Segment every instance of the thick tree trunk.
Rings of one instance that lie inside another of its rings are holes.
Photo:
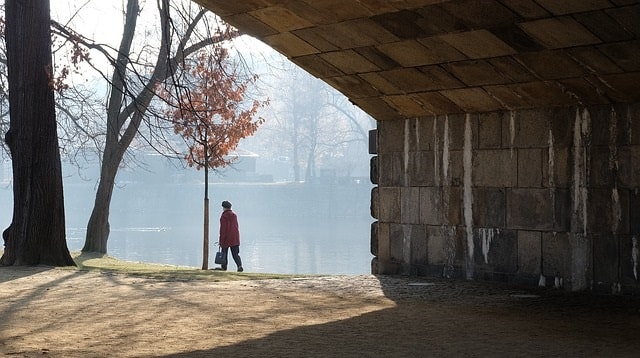
[[[1,265],[31,265],[42,264],[56,266],[75,265],[66,245],[64,205],[61,164],[57,136],[53,90],[49,86],[51,66],[50,25],[49,0],[7,0],[5,9],[10,112],[10,128],[5,138],[11,154],[13,167],[13,189],[14,201],[12,222],[4,232],[5,250],[0,261]]]

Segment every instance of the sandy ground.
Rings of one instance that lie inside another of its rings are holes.
[[[0,268],[0,355],[15,357],[360,357],[640,357],[640,297],[577,295],[551,290],[532,290],[484,283],[383,276],[334,276],[293,279],[219,282],[191,281],[169,281],[104,273],[34,267],[30,268]]]

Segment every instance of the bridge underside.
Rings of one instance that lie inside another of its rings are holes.
[[[378,120],[377,155],[372,158],[372,214],[377,221],[372,226],[373,271],[379,273],[410,273],[518,281],[576,289],[596,288],[637,290],[640,224],[640,170],[632,164],[640,158],[640,9],[638,1],[626,0],[299,0],[196,0],[234,26],[275,48],[300,66],[345,94],[351,101]]]
[[[615,0],[457,0],[453,1],[431,0],[384,1],[378,0],[306,0],[297,1],[269,0],[230,1],[198,0],[204,5],[241,30],[264,41],[315,76],[329,83],[378,120],[467,112],[484,112],[548,106],[564,106],[637,101],[639,97],[640,69],[640,6],[635,1]]]

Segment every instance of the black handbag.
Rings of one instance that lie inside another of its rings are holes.
[[[216,263],[214,264],[227,265],[227,260],[225,252],[222,249],[222,247],[220,247],[218,252],[216,253],[214,262]]]

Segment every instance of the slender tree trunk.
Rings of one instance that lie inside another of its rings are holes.
[[[10,127],[5,139],[11,153],[13,168],[13,187],[14,201],[12,222],[4,232],[5,250],[0,261],[1,265],[30,265],[43,264],[55,266],[67,266],[75,264],[69,253],[66,242],[64,204],[61,164],[58,144],[53,91],[49,86],[51,68],[50,5],[49,0],[7,0],[5,9],[10,113]]]
[[[208,150],[205,134],[205,146],[204,144],[205,162],[207,164],[204,168],[205,179],[204,198],[204,218],[203,227],[204,225],[203,234],[203,259],[202,270],[208,270],[209,254],[209,208],[208,185]]]
[[[101,170],[101,177],[96,194],[94,205],[90,218],[87,225],[87,230],[85,243],[82,249],[83,252],[95,252],[105,254],[107,253],[107,241],[110,231],[109,217],[110,211],[110,205],[118,167],[120,161],[107,160],[103,159]]]

